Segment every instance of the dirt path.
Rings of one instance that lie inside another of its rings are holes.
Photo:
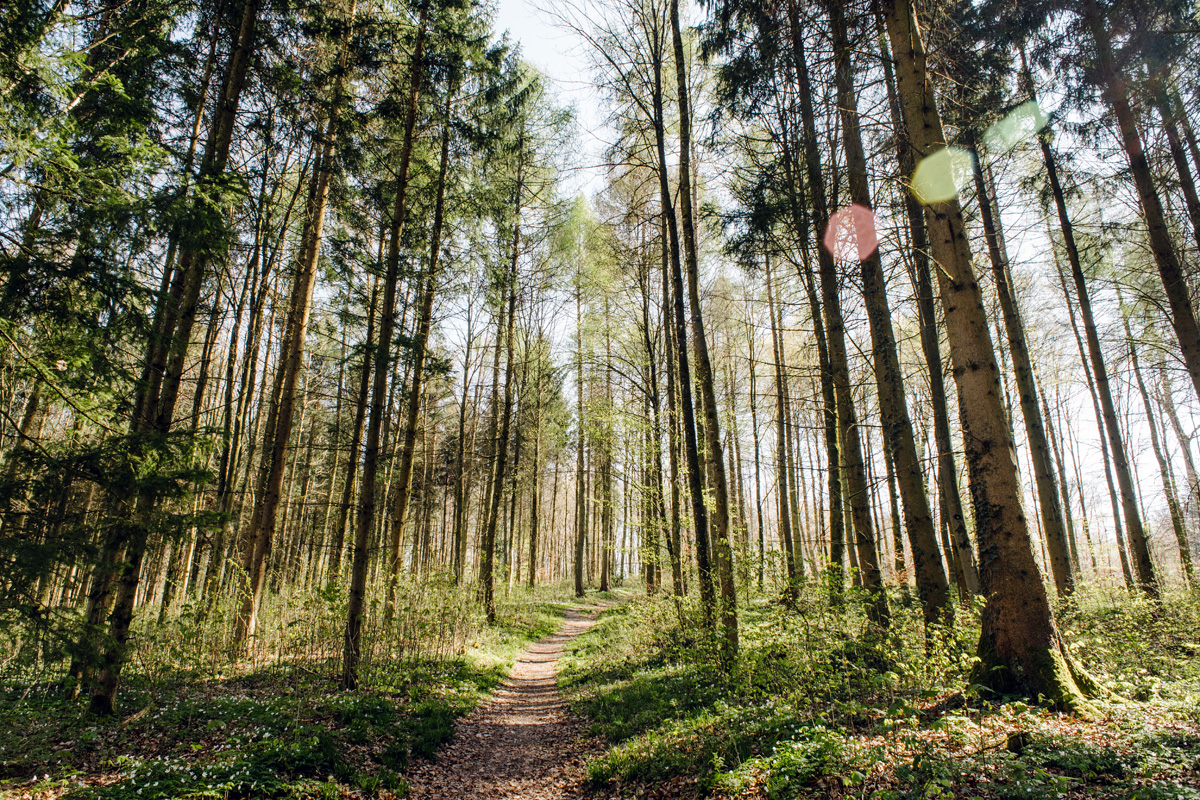
[[[524,800],[573,800],[587,796],[583,788],[585,759],[598,751],[588,740],[583,724],[566,711],[556,685],[556,671],[565,643],[594,625],[596,613],[575,608],[567,613],[563,627],[555,634],[532,645],[517,660],[507,680],[485,704],[457,723],[455,741],[439,753],[436,761],[417,763],[406,775],[411,785],[410,798],[520,798]]]

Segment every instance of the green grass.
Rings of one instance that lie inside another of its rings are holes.
[[[469,712],[505,678],[516,656],[532,642],[557,630],[568,605],[552,595],[513,592],[501,605],[497,626],[475,625],[457,652],[440,657],[375,658],[365,664],[363,689],[349,693],[339,688],[337,661],[284,661],[269,667],[244,670],[236,662],[222,665],[224,676],[203,679],[159,669],[150,674],[129,670],[117,719],[96,718],[86,713],[86,698],[71,700],[57,684],[8,681],[0,689],[0,790],[41,788],[51,796],[82,800],[166,800],[170,798],[337,798],[348,792],[365,797],[402,795],[407,787],[402,775],[414,759],[431,757],[454,736],[454,719]]]
[[[635,787],[666,782],[681,796],[768,798],[856,797],[895,800],[925,798],[1200,798],[1200,659],[1189,653],[1200,625],[1200,597],[1174,594],[1160,608],[1119,595],[1085,591],[1059,610],[1060,625],[1082,664],[1115,694],[1099,701],[1103,717],[1084,721],[1014,699],[982,695],[967,683],[978,635],[978,610],[960,611],[954,624],[925,634],[916,608],[893,596],[894,627],[886,636],[871,635],[857,600],[835,609],[810,585],[792,608],[768,598],[752,598],[741,607],[741,654],[735,670],[722,670],[714,644],[696,636],[698,612],[692,600],[644,599],[607,611],[593,629],[569,645],[559,681],[570,702],[610,744],[607,751],[589,763],[590,780],[604,790],[635,794]]]

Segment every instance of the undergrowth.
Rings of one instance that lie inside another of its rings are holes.
[[[345,599],[337,589],[271,600],[277,605],[307,611],[269,624],[245,654],[236,654],[218,644],[228,634],[219,612],[199,621],[188,608],[161,627],[153,624],[153,608],[139,625],[135,656],[124,673],[118,717],[109,720],[87,714],[87,697],[72,699],[69,685],[54,678],[56,665],[11,661],[0,677],[0,795],[79,800],[149,800],[173,798],[317,798],[402,796],[407,787],[402,775],[414,758],[429,758],[453,736],[455,718],[468,712],[498,685],[525,646],[556,631],[568,604],[558,588],[531,593],[518,589],[499,599],[498,625],[488,627],[469,589],[439,595],[415,585],[404,589],[390,625],[375,607],[367,631],[361,689],[352,692],[340,690],[340,630],[335,621]],[[196,641],[207,641],[215,653],[204,651]]]
[[[1200,644],[1200,603],[1195,595],[1173,595],[1158,606],[1110,591],[1086,589],[1058,610],[1060,626],[1078,660],[1113,694],[1098,701],[1103,716],[1089,721],[1053,712],[1019,699],[996,697],[967,682],[978,637],[978,608],[959,609],[953,623],[925,631],[912,599],[893,595],[893,628],[883,635],[870,630],[855,596],[832,608],[822,587],[809,585],[793,604],[757,596],[741,606],[741,655],[735,670],[722,670],[714,644],[698,634],[698,611],[690,601],[661,596],[610,609],[593,629],[570,644],[559,679],[569,701],[609,741],[609,750],[589,763],[589,777],[596,787],[634,797],[652,784],[672,786],[676,796],[771,798],[851,797],[896,800],[911,798],[1200,798]]]

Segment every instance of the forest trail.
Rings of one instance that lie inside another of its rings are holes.
[[[588,797],[584,786],[586,757],[601,751],[586,735],[584,724],[565,709],[556,682],[557,664],[566,642],[592,627],[602,606],[574,609],[567,612],[562,628],[555,634],[531,645],[517,660],[509,676],[489,700],[457,724],[454,742],[438,753],[437,760],[418,764],[407,773],[411,798],[499,798],[529,800],[564,800]]]

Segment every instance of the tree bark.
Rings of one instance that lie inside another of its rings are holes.
[[[345,49],[350,37],[347,32],[338,59],[339,74],[333,85],[329,116],[321,127],[320,150],[315,161],[306,216],[290,299],[284,339],[281,345],[275,385],[277,398],[271,405],[267,425],[267,434],[272,437],[271,448],[264,449],[259,479],[260,489],[249,528],[248,590],[243,599],[235,625],[234,648],[239,647],[255,633],[266,573],[265,566],[271,549],[281,495],[288,446],[291,440],[299,376],[303,368],[305,346],[333,170],[333,158],[343,97]],[[348,16],[348,30],[353,27],[355,5],[352,1]]]
[[[679,19],[679,0],[669,0],[679,111],[680,150],[679,155],[679,196],[694,352],[696,357],[696,381],[698,385],[706,448],[707,473],[713,491],[712,544],[720,590],[719,612],[723,634],[722,655],[727,665],[736,661],[738,650],[738,625],[733,553],[729,532],[730,522],[728,490],[720,437],[718,411],[715,398],[714,378],[703,321],[698,286],[698,265],[691,179],[691,114],[685,55]],[[680,352],[685,348],[685,338],[680,336]]]
[[[1014,443],[1002,403],[998,369],[978,281],[973,271],[961,208],[956,198],[924,209],[933,258],[938,264],[937,274],[960,405],[980,553],[981,577],[987,601],[982,615],[978,665],[972,679],[999,692],[1042,696],[1054,705],[1080,710],[1087,708],[1083,692],[1096,689],[1083,672],[1072,665],[1050,609],[1049,600],[1035,561],[1027,521],[1023,512]],[[896,65],[897,88],[905,127],[917,158],[946,147],[942,125],[927,67],[923,42],[911,0],[882,0],[884,16]]]
[[[350,690],[357,688],[367,578],[370,534],[376,523],[376,482],[396,316],[396,299],[399,277],[401,241],[407,209],[407,194],[419,95],[424,73],[424,54],[428,17],[428,0],[423,0],[421,7],[414,47],[409,69],[409,83],[402,141],[395,187],[396,195],[392,215],[387,256],[384,273],[383,301],[380,317],[378,342],[374,354],[371,406],[362,466],[362,482],[355,531],[343,661],[342,686]]]
[[[1194,514],[1200,512],[1200,476],[1197,472],[1191,449],[1192,436],[1184,432],[1173,398],[1173,389],[1165,362],[1159,364],[1159,399],[1174,434],[1180,446],[1188,488],[1186,494],[1186,503],[1192,506]]]
[[[837,401],[838,427],[841,443],[841,465],[846,481],[847,498],[852,516],[859,573],[863,585],[872,596],[869,613],[874,624],[887,627],[890,621],[890,613],[875,550],[868,483],[866,478],[859,427],[850,384],[844,320],[841,308],[837,270],[832,253],[819,247],[817,257],[821,299],[829,361],[828,365]],[[811,88],[796,0],[789,0],[790,29],[800,100],[806,168],[815,229],[823,232],[829,224],[830,215],[815,123]]]
[[[973,161],[974,180],[997,294],[1005,325],[1026,433],[1029,441],[1043,533],[1049,553],[1051,572],[1058,594],[1064,596],[1074,593],[1074,584],[1069,546],[1055,478],[1053,460],[1038,402],[1034,371],[1026,339],[1024,323],[1020,313],[1003,244],[1001,227],[993,202],[991,187],[985,178],[981,164],[982,154],[978,154]]]
[[[681,261],[678,224],[669,183],[668,161],[666,157],[661,62],[654,61],[654,78],[655,138],[661,206],[668,234],[671,298],[669,306],[674,338],[674,366],[678,375],[678,400],[682,418],[679,422],[683,430],[683,445],[695,533],[701,603],[706,628],[713,629],[714,600],[709,548],[708,519],[698,445],[685,312],[685,299]],[[681,175],[689,172],[681,169]]]
[[[1187,279],[1173,241],[1160,198],[1155,187],[1134,112],[1129,102],[1125,80],[1120,74],[1114,60],[1109,29],[1096,0],[1084,0],[1080,14],[1094,41],[1103,91],[1112,110],[1120,140],[1125,151],[1147,228],[1149,244],[1167,297],[1171,321],[1196,392],[1200,396],[1200,329],[1189,293]],[[1134,552],[1133,559],[1139,582],[1148,593],[1155,594],[1154,580],[1147,556],[1144,564],[1140,553]],[[1144,535],[1130,523],[1128,527],[1130,543],[1135,551],[1139,550],[1137,541]]]
[[[93,615],[103,614],[112,598],[109,641],[99,648],[99,672],[90,703],[92,713],[111,716],[132,621],[135,599],[149,531],[150,516],[158,500],[153,489],[141,489],[137,497],[120,501],[118,514],[127,521],[109,536],[103,546],[99,562],[115,566],[95,575]],[[136,437],[147,433],[164,434],[170,430],[201,291],[211,253],[189,247],[181,259],[159,322],[153,327],[160,335],[153,338],[146,356],[145,379],[139,387],[129,431]],[[241,94],[253,55],[260,0],[246,0],[224,73],[222,90],[214,113],[200,173],[202,180],[212,180],[226,171]],[[93,627],[100,620],[88,618],[87,622]]]
[[[576,274],[576,327],[577,349],[576,355],[577,397],[576,488],[576,502],[574,564],[574,585],[576,597],[582,598],[584,594],[584,561],[588,515],[586,493],[584,489],[585,479],[584,377],[583,366],[582,285],[582,266]]]
[[[955,576],[961,603],[965,604],[981,591],[978,571],[964,513],[951,434],[932,276],[930,270],[928,241],[921,205],[912,192],[904,192],[904,203],[909,235],[910,275],[916,300],[922,353],[927,364],[937,463],[937,478],[939,494],[939,512],[950,532],[951,547],[945,554]],[[896,91],[892,61],[882,15],[876,8],[878,34],[891,117],[897,133],[898,161],[903,174],[911,175],[916,165],[912,146],[906,131]]]
[[[1200,197],[1187,157],[1180,134],[1179,126],[1160,78],[1152,87],[1153,101],[1162,122],[1172,160],[1175,165],[1194,239],[1200,247]]]
[[[424,370],[439,275],[438,271],[443,229],[445,188],[449,162],[450,114],[455,90],[447,86],[442,134],[429,259],[421,290],[421,304],[416,324],[416,334],[412,345],[413,356],[396,480],[395,510],[388,585],[385,603],[385,619],[390,621],[395,611],[395,592],[401,566],[403,543],[408,522],[409,502],[412,489],[412,478],[424,377]]]
[[[670,493],[669,528],[666,533],[672,560],[673,591],[678,598],[686,594],[684,579],[680,511],[679,449],[678,434],[679,425],[678,414],[679,407],[675,379],[676,371],[673,341],[673,307],[671,301],[671,261],[670,240],[667,234],[671,221],[665,210],[660,215],[663,221],[661,226],[662,252],[661,278],[662,296],[661,308],[664,349],[663,369],[666,383],[666,419],[669,474],[667,478]]]
[[[785,400],[785,384],[780,326],[777,320],[775,297],[769,253],[765,253],[764,260],[774,364],[776,393],[776,426],[777,510],[779,529],[779,539],[783,547],[788,595],[794,598],[798,595],[798,575],[795,561],[789,486],[790,470],[787,457],[787,443],[786,422],[788,411]]]
[[[751,431],[753,447],[754,471],[754,488],[758,553],[758,560],[756,572],[758,589],[763,590],[765,577],[765,536],[764,513],[762,499],[761,460],[758,415],[758,398],[756,372],[757,362],[755,329],[751,322],[750,308],[747,308],[746,325],[749,362],[749,396],[751,415]]]
[[[1046,134],[1040,140],[1047,177],[1058,213],[1064,244],[1073,279],[1100,410],[1112,455],[1113,469],[1116,475],[1134,575],[1141,590],[1151,597],[1158,597],[1158,587],[1146,542],[1144,529],[1122,434],[1120,430],[1099,337],[1091,307],[1090,297],[1063,191],[1058,175],[1056,160]]]
[[[886,450],[890,454],[903,503],[905,524],[913,557],[917,587],[927,624],[934,623],[952,610],[948,597],[948,583],[936,541],[935,524],[925,489],[923,469],[918,457],[904,390],[904,377],[901,371],[881,261],[877,248],[859,262],[865,304],[871,333],[874,369]],[[835,0],[826,0],[833,36],[839,109],[842,125],[842,136],[852,202],[866,209],[873,209],[865,153],[861,138],[849,38],[841,4]],[[903,563],[903,550],[899,548],[899,559]]]
[[[1145,412],[1150,434],[1151,447],[1159,467],[1160,477],[1186,581],[1189,586],[1194,583],[1194,572],[1190,549],[1184,527],[1183,517],[1170,467],[1160,440],[1158,427],[1148,391],[1143,377],[1136,346],[1130,326],[1127,312],[1123,307],[1121,313],[1126,342],[1129,349],[1132,369]],[[1123,305],[1118,288],[1118,300]]]
[[[822,404],[822,417],[827,465],[826,474],[829,514],[829,584],[831,599],[836,605],[841,602],[845,578],[843,565],[846,557],[846,523],[844,509],[840,451],[836,394],[830,368],[826,333],[812,269],[808,241],[810,234],[808,199],[794,151],[787,135],[788,121],[781,113],[781,146],[793,226],[801,251],[801,259],[798,268],[808,302],[818,358]],[[786,380],[783,384],[785,407],[788,403]]]

